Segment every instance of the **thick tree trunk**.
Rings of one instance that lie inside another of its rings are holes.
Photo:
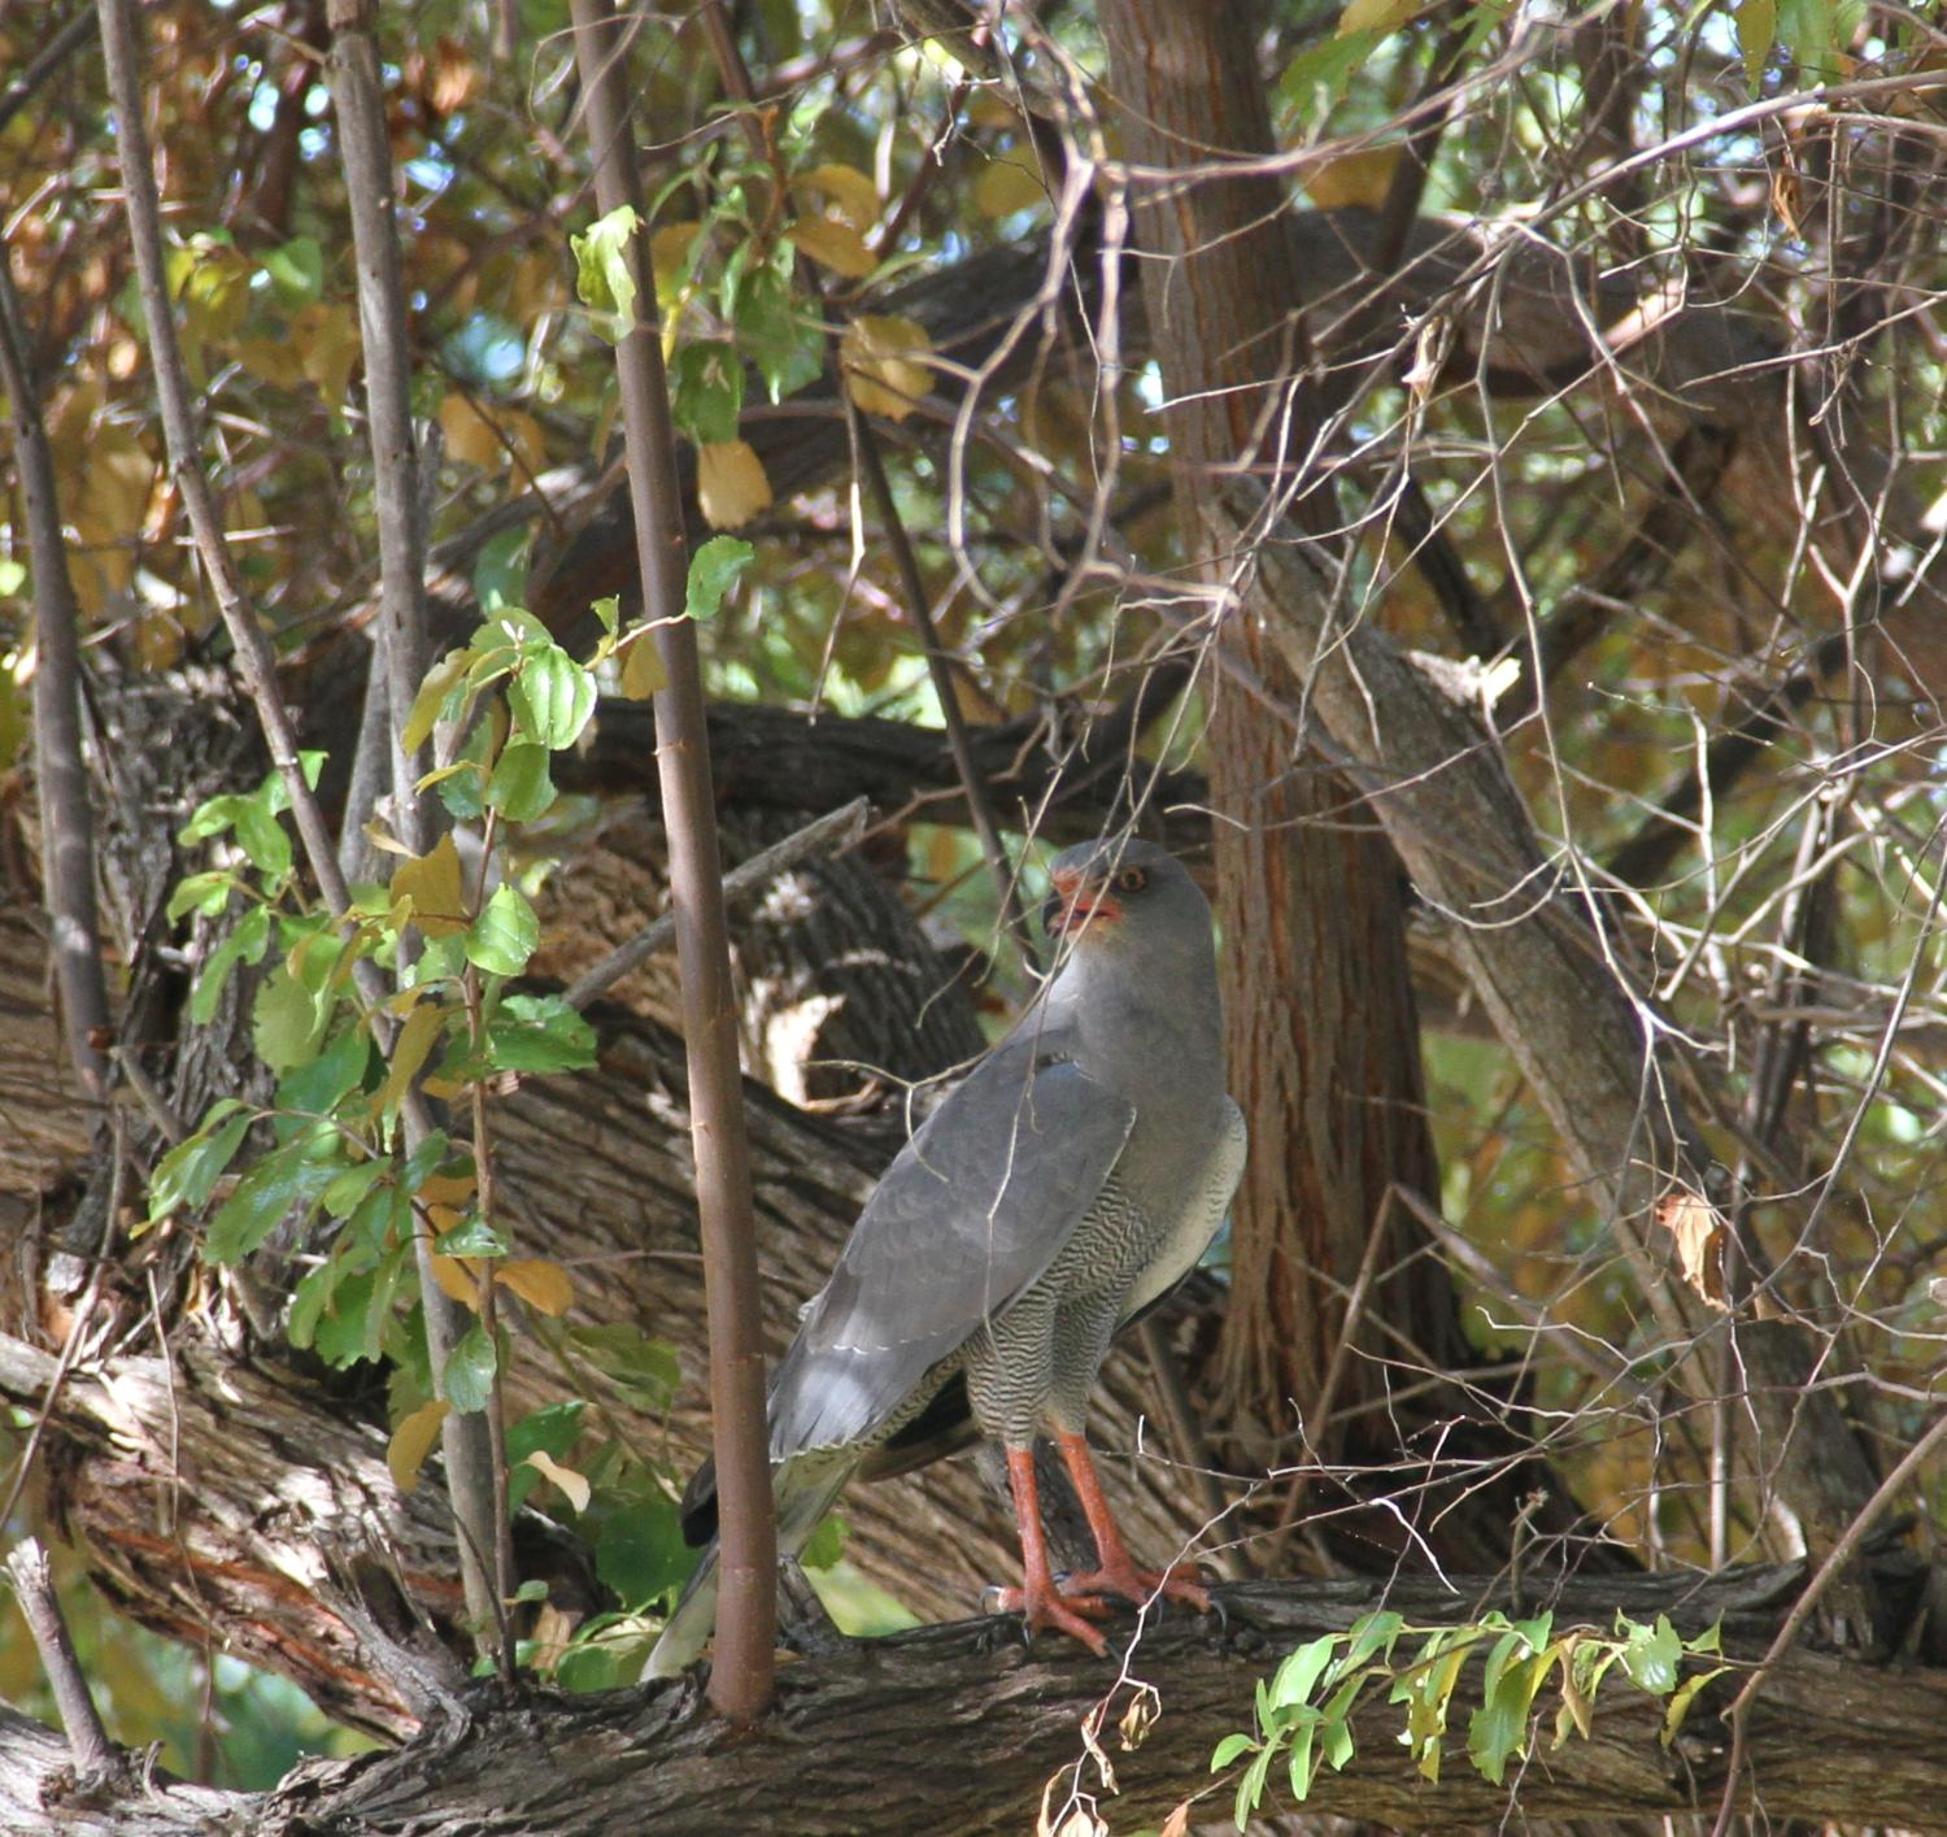
[[[1251,1155],[1233,1212],[1234,1293],[1224,1332],[1226,1411],[1282,1438],[1313,1415],[1348,1320],[1347,1300],[1369,1256],[1388,1271],[1419,1241],[1418,1226],[1388,1198],[1395,1183],[1423,1195],[1437,1192],[1402,923],[1403,871],[1354,791],[1294,752],[1287,722],[1213,668],[1210,750],[1230,1072],[1251,1129]],[[1102,13],[1129,159],[1152,170],[1196,165],[1203,175],[1162,192],[1152,184],[1131,198],[1152,350],[1160,363],[1184,544],[1217,595],[1231,562],[1206,541],[1206,502],[1224,468],[1295,465],[1318,418],[1301,375],[1293,307],[1306,293],[1284,200],[1274,179],[1209,175],[1213,152],[1247,158],[1273,149],[1250,7],[1185,7],[1172,0],[1114,0]],[[1355,1345],[1377,1350],[1371,1323],[1382,1316],[1441,1364],[1456,1349],[1451,1291],[1439,1260],[1423,1257],[1385,1286],[1364,1323],[1351,1323]],[[1255,680],[1287,688],[1279,658],[1251,627],[1233,621],[1217,639]],[[1385,1380],[1380,1361],[1343,1359],[1337,1405],[1367,1402]]]
[[[1495,1579],[1248,1585],[1219,1590],[1223,1621],[1173,1613],[1141,1630],[1123,1676],[1064,1641],[1024,1648],[1008,1621],[977,1621],[899,1635],[785,1668],[773,1719],[741,1740],[708,1715],[695,1682],[575,1699],[538,1696],[503,1705],[486,1689],[400,1752],[307,1767],[264,1797],[168,1787],[89,1807],[59,1801],[66,1748],[50,1733],[0,1711],[0,1822],[17,1837],[176,1837],[244,1827],[264,1837],[598,1837],[651,1828],[661,1837],[718,1837],[726,1831],[789,1831],[793,1837],[907,1837],[918,1828],[969,1837],[1014,1837],[1092,1809],[1123,1831],[1159,1824],[1186,1800],[1196,1827],[1226,1829],[1235,1768],[1213,1782],[1209,1755],[1222,1736],[1251,1724],[1252,1689],[1296,1646],[1387,1605],[1418,1626],[1451,1623],[1495,1606],[1610,1631],[1618,1607],[1642,1623],[1665,1611],[1687,1636],[1722,1618],[1725,1655],[1749,1662],[1779,1618],[1799,1571],[1751,1570],[1534,1587],[1518,1604]],[[1559,1820],[1715,1813],[1726,1787],[1727,1746],[1719,1715],[1739,1673],[1706,1685],[1669,1748],[1661,1741],[1666,1705],[1612,1671],[1594,1700],[1592,1735],[1549,1747],[1557,1696],[1551,1685],[1539,1699],[1537,1751],[1498,1787],[1478,1775],[1463,1752],[1483,1669],[1470,1659],[1452,1696],[1441,1778],[1425,1781],[1398,1740],[1406,1711],[1373,1689],[1353,1718],[1358,1750],[1343,1772],[1322,1771],[1306,1810],[1415,1832],[1501,1826],[1514,1813],[1525,1829]],[[1796,1652],[1775,1668],[1755,1702],[1737,1804],[1767,1816],[1947,1831],[1947,1675]],[[1291,1807],[1280,1766],[1265,1797],[1267,1812]],[[1119,1643],[1136,1630],[1127,1616],[1113,1625]]]

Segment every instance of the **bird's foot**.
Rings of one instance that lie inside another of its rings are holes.
[[[1082,1612],[1097,1611],[1104,1597],[1114,1597],[1141,1606],[1156,1598],[1186,1603],[1202,1613],[1212,1611],[1212,1597],[1199,1581],[1195,1564],[1181,1564],[1164,1571],[1144,1570],[1127,1561],[1069,1577],[1062,1586],[1062,1595]],[[1097,1603],[1096,1610],[1081,1605],[1085,1602]]]
[[[1021,1614],[1027,1638],[1042,1630],[1052,1630],[1073,1637],[1099,1658],[1108,1656],[1107,1643],[1100,1631],[1082,1616],[1108,1613],[1108,1603],[1095,1597],[1072,1599],[1051,1584],[1038,1587],[1031,1584],[1026,1588],[1002,1588],[989,1591],[999,1612]]]

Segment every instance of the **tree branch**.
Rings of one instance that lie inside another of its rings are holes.
[[[752,1199],[707,733],[695,628],[686,613],[684,522],[645,225],[628,243],[636,287],[635,324],[616,349],[640,590],[666,677],[654,698],[659,769],[677,933],[692,1102],[692,1131],[705,1272],[719,1509],[721,1572],[711,1702],[734,1722],[760,1716],[770,1700],[774,1662],[776,1541],[764,1404],[764,1367],[752,1218]],[[610,7],[595,0],[571,0],[577,64],[586,98],[599,210],[645,212],[627,104],[626,40]]]
[[[15,449],[33,565],[33,591],[39,654],[33,688],[35,767],[43,833],[42,874],[68,1055],[89,1093],[100,1103],[109,1089],[105,1051],[112,1021],[101,957],[93,814],[80,730],[80,616],[68,569],[52,454],[41,418],[41,392],[28,331],[4,252],[0,250],[0,369],[13,410]],[[71,37],[76,20],[60,36]],[[89,23],[85,8],[77,23]]]
[[[327,1830],[345,1837],[594,1837],[651,1823],[661,1837],[749,1828],[754,1805],[804,1837],[902,1837],[919,1825],[968,1837],[1016,1837],[1046,1805],[1051,1829],[1086,1803],[1125,1829],[1160,1823],[1185,1800],[1199,1824],[1224,1820],[1234,1775],[1212,1781],[1208,1758],[1223,1735],[1250,1724],[1252,1688],[1294,1647],[1385,1606],[1424,1626],[1471,1620],[1490,1607],[1609,1630],[1619,1609],[1641,1623],[1666,1612],[1685,1636],[1722,1619],[1725,1654],[1737,1666],[1758,1652],[1804,1572],[1792,1567],[1529,1584],[1517,1601],[1503,1580],[1263,1583],[1218,1588],[1223,1623],[1172,1614],[1142,1628],[1124,1675],[1052,1640],[1026,1648],[1002,1621],[970,1621],[860,1643],[788,1673],[767,1738],[727,1744],[691,1684],[503,1706],[475,1697],[466,1720],[432,1730],[399,1752],[307,1768],[272,1794],[228,1801],[232,1817],[262,1831]],[[1353,1718],[1358,1751],[1342,1772],[1323,1770],[1305,1811],[1408,1829],[1454,1829],[1503,1821],[1513,1797],[1531,1822],[1689,1814],[1711,1807],[1725,1780],[1725,1745],[1716,1716],[1736,1677],[1706,1685],[1669,1749],[1661,1742],[1666,1705],[1612,1672],[1594,1699],[1592,1736],[1547,1746],[1554,1694],[1543,1693],[1537,1753],[1498,1787],[1478,1775],[1461,1751],[1483,1674],[1468,1662],[1449,1704],[1446,1764],[1436,1785],[1421,1778],[1397,1737],[1405,1712],[1374,1689]],[[1752,1715],[1751,1769],[1737,1802],[1771,1817],[1940,1829],[1947,1795],[1947,1675],[1796,1651],[1776,1669]],[[58,1743],[31,1726],[0,1716],[0,1807],[20,1837],[69,1832],[36,1796],[62,1760]],[[99,1815],[99,1837],[190,1837],[212,1813],[208,1790],[161,1786],[154,1796]],[[1136,1631],[1127,1615],[1112,1624],[1118,1643]],[[1266,1809],[1290,1805],[1280,1784]]]

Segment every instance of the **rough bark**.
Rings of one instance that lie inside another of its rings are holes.
[[[1716,1333],[1731,1332],[1758,1443],[1752,1461],[1767,1498],[1787,1507],[1786,1533],[1816,1555],[1828,1550],[1873,1492],[1872,1466],[1829,1389],[1806,1387],[1817,1355],[1814,1335],[1792,1322],[1710,1314],[1669,1270],[1667,1235],[1656,1228],[1657,1206],[1683,1192],[1712,1200],[1722,1183],[1685,1102],[1686,1070],[1668,1039],[1647,1030],[1648,1010],[1590,904],[1544,862],[1528,816],[1494,748],[1466,710],[1440,695],[1369,622],[1342,631],[1329,621],[1319,578],[1301,542],[1269,520],[1264,494],[1251,485],[1229,485],[1223,495],[1217,551],[1240,558],[1234,579],[1244,616],[1262,622],[1305,692],[1320,731],[1350,770],[1427,900],[1455,921],[1453,943],[1475,992],[1582,1174],[1590,1196],[1633,1263],[1646,1301],[1674,1345],[1690,1348]],[[1841,1613],[1860,1632],[1866,1606],[1852,1594]],[[1682,1366],[1693,1385],[1709,1388],[1699,1360]],[[1762,1257],[1753,1244],[1745,1252],[1762,1275]]]
[[[1227,1401],[1279,1437],[1313,1414],[1348,1319],[1346,1301],[1377,1232],[1379,1267],[1394,1266],[1413,1245],[1417,1226],[1387,1203],[1391,1186],[1437,1192],[1403,931],[1403,878],[1391,850],[1345,783],[1295,755],[1284,719],[1218,678],[1209,746],[1223,956],[1229,1073],[1246,1109],[1252,1151],[1233,1211],[1234,1300],[1224,1323]],[[1186,547],[1209,579],[1223,572],[1203,538],[1205,502],[1225,467],[1290,464],[1307,447],[1319,420],[1315,389],[1291,385],[1302,354],[1290,310],[1307,293],[1280,186],[1269,177],[1208,176],[1213,150],[1247,159],[1274,145],[1249,8],[1187,8],[1168,0],[1118,0],[1102,9],[1114,90],[1130,159],[1152,169],[1203,167],[1206,176],[1166,188],[1139,187],[1130,199],[1151,339],[1167,392],[1164,414]],[[1443,1264],[1424,1258],[1386,1294],[1385,1317],[1438,1360],[1455,1345],[1453,1303]],[[1220,639],[1257,679],[1279,683],[1280,660],[1250,629],[1234,624]],[[1380,1363],[1344,1360],[1337,1403],[1365,1402],[1384,1380]],[[1358,1344],[1374,1346],[1369,1326],[1350,1323]]]
[[[220,1626],[227,1651],[293,1678],[331,1715],[387,1735],[410,1729],[414,1711],[358,1649],[353,1569],[378,1555],[432,1620],[449,1624],[459,1611],[450,1526],[432,1485],[401,1497],[385,1468],[386,1425],[380,1388],[285,1365],[268,1353],[245,1359],[182,1335],[167,1362],[154,1355],[145,1296],[116,1288],[111,1298],[136,1349],[84,1362],[59,1391],[46,1447],[49,1506],[87,1552],[92,1573],[124,1612],[174,1637]],[[572,1079],[532,1081],[493,1110],[496,1149],[517,1253],[553,1257],[577,1273],[574,1325],[645,1324],[676,1341],[684,1378],[666,1422],[606,1400],[637,1444],[682,1467],[708,1450],[699,1335],[678,1329],[703,1317],[680,1042],[655,1024],[600,1006],[601,1067]],[[789,1339],[800,1303],[823,1282],[874,1178],[896,1146],[896,1127],[821,1124],[754,1084],[747,1086],[767,1331],[774,1351]],[[964,1613],[989,1581],[1012,1580],[1018,1555],[1007,1516],[967,1459],[847,1494],[848,1558],[924,1616]],[[1161,1556],[1185,1547],[1204,1523],[1145,1417],[1153,1412],[1147,1367],[1125,1351],[1111,1358],[1091,1423],[1133,1544]],[[32,1407],[42,1403],[54,1363],[30,1294],[0,1325],[0,1395]],[[571,1393],[561,1375],[522,1358],[513,1372],[509,1407],[514,1413]],[[551,1557],[522,1566],[552,1574]]]
[[[575,1699],[540,1696],[505,1705],[485,1691],[401,1752],[307,1766],[264,1797],[171,1786],[90,1807],[59,1802],[65,1743],[0,1711],[0,1816],[18,1836],[161,1837],[247,1829],[261,1837],[596,1837],[653,1826],[661,1837],[787,1828],[797,1837],[904,1837],[918,1826],[966,1837],[1008,1837],[1087,1805],[1127,1830],[1157,1824],[1188,1798],[1196,1825],[1225,1829],[1232,1775],[1213,1781],[1207,1763],[1218,1739],[1249,1722],[1252,1687],[1293,1647],[1385,1604],[1426,1625],[1472,1618],[1487,1607],[1554,1610],[1556,1626],[1610,1627],[1619,1606],[1640,1622],[1666,1611],[1686,1635],[1722,1616],[1726,1654],[1752,1659],[1798,1578],[1795,1570],[1730,1571],[1712,1579],[1670,1576],[1532,1587],[1519,1604],[1492,1578],[1384,1583],[1252,1584],[1221,1589],[1222,1623],[1175,1614],[1142,1630],[1125,1678],[1062,1641],[1022,1647],[1007,1622],[975,1621],[870,1642],[785,1669],[774,1719],[742,1740],[705,1714],[694,1682]],[[1543,1693],[1539,1752],[1498,1787],[1478,1775],[1461,1752],[1482,1671],[1470,1660],[1455,1692],[1440,1782],[1423,1781],[1397,1739],[1404,1710],[1370,1699],[1353,1719],[1359,1749],[1343,1773],[1323,1772],[1307,1809],[1412,1831],[1497,1826],[1517,1799],[1521,1822],[1715,1812],[1725,1785],[1726,1744],[1717,1717],[1736,1675],[1706,1685],[1669,1750],[1660,1741],[1665,1707],[1612,1672],[1595,1700],[1592,1737],[1547,1747],[1555,1696]],[[1888,1669],[1799,1650],[1772,1674],[1754,1709],[1740,1804],[1768,1816],[1947,1830],[1947,1673]],[[1277,1768],[1266,1810],[1290,1806]]]

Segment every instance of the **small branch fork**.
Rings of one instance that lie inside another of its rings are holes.
[[[681,979],[710,1354],[711,1396],[720,1510],[720,1589],[710,1701],[730,1721],[747,1724],[765,1712],[772,1694],[776,1624],[776,1536],[769,1467],[751,1189],[707,733],[695,631],[686,610],[684,525],[646,235],[628,240],[636,281],[636,325],[615,351],[643,602],[666,675],[653,705]],[[573,0],[571,13],[601,213],[645,206],[634,154],[626,85],[626,42],[614,12],[602,0]]]

